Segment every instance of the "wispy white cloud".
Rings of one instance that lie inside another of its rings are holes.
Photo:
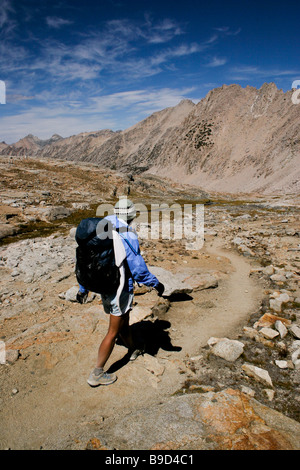
[[[188,98],[198,101],[193,96],[194,88],[166,83],[165,77],[160,86],[148,81],[149,77],[158,76],[165,71],[179,71],[183,61],[192,56],[198,58],[198,62],[207,63],[208,68],[218,67],[226,64],[226,59],[212,53],[220,38],[231,31],[213,31],[213,34],[196,42],[188,39],[182,24],[169,18],[155,21],[149,15],[145,15],[142,20],[115,19],[101,23],[101,27],[77,32],[74,28],[71,43],[64,39],[63,28],[71,24],[71,20],[63,16],[47,16],[43,19],[49,28],[46,36],[36,37],[34,33],[17,42],[8,37],[7,41],[0,43],[1,64],[8,77],[8,96],[16,111],[5,117],[0,117],[1,140],[14,142],[30,132],[42,138],[47,138],[56,133],[66,136],[85,131],[107,128],[117,129],[129,127],[154,112],[177,104],[181,99]],[[11,0],[0,0],[0,23],[13,26],[13,13]],[[186,76],[187,70],[183,70],[182,79]]]
[[[11,34],[15,29],[17,25],[16,21],[14,20],[13,15],[15,12],[12,1],[10,0],[1,0],[0,5],[0,38],[9,37]]]
[[[154,112],[163,109],[167,107],[174,106],[193,92],[195,88],[185,88],[179,89],[163,88],[161,89],[141,89],[110,94],[102,96],[96,97],[91,100],[93,104],[92,108],[94,112],[109,112],[113,109],[124,110],[128,108],[134,109],[136,114]]]
[[[274,80],[281,77],[293,77],[300,76],[300,69],[291,69],[269,68],[269,69],[256,66],[239,65],[241,66],[235,66],[230,68],[228,74],[232,80],[247,80],[252,79],[255,77],[261,79],[269,79]]]
[[[95,131],[105,128],[109,128],[115,130],[128,128],[156,111],[169,107],[176,106],[181,100],[192,96],[194,88],[171,89],[173,88],[151,89],[146,88],[103,95],[84,100],[74,93],[69,96],[54,97],[46,93],[43,99],[48,100],[48,106],[41,105],[25,109],[13,115],[5,117],[0,117],[1,139],[9,143],[15,142],[26,135],[31,133],[45,139],[56,133],[65,137],[85,131]]]
[[[193,55],[203,53],[215,45],[221,32],[217,32],[212,36],[199,42],[180,42],[180,37],[186,35],[180,22],[167,18],[155,22],[149,15],[145,15],[143,20],[137,21],[126,19],[115,19],[104,22],[101,28],[78,33],[73,35],[73,44],[50,36],[43,39],[34,38],[34,47],[26,47],[30,42],[29,38],[17,47],[14,41],[7,42],[0,46],[3,50],[2,59],[2,64],[7,73],[18,73],[18,77],[30,78],[30,87],[48,81],[47,86],[65,86],[66,82],[93,80],[104,80],[108,78],[113,81],[121,79],[126,81],[141,80],[157,75],[166,70],[176,70],[177,61]],[[50,28],[59,29],[71,24],[71,20],[58,16],[47,16],[45,20]],[[12,9],[10,0],[2,0],[2,22],[6,21],[8,11]],[[211,67],[221,65],[222,58],[211,62]],[[147,46],[147,55],[145,55],[145,46]],[[172,42],[175,37],[176,41]]]
[[[0,26],[1,28],[10,21],[9,18],[9,13],[13,12],[14,11],[10,0],[2,0],[0,4]]]
[[[217,67],[225,65],[227,63],[227,59],[225,58],[214,57],[205,65],[208,67]]]
[[[168,19],[163,20],[157,24],[152,25],[152,24],[148,18],[147,23],[149,27],[144,35],[147,40],[149,44],[159,44],[171,41],[175,37],[183,34],[184,33],[182,29],[174,20]]]
[[[71,25],[73,22],[69,20],[63,18],[52,16],[53,17],[48,16],[47,18],[46,16],[46,22],[49,27],[53,28],[58,29],[62,27],[67,25]]]
[[[219,32],[217,33],[223,33],[224,35],[231,36],[235,36],[239,34],[242,30],[240,27],[237,29],[233,31],[232,32],[228,26],[225,26],[221,27],[217,27],[213,29]]]
[[[179,28],[169,20],[157,25],[150,25],[147,30],[127,20],[114,20],[106,23],[105,28],[99,32],[92,31],[80,38],[77,43],[71,45],[52,39],[42,40],[39,44],[40,50],[37,56],[25,61],[17,58],[8,65],[12,71],[14,66],[20,70],[21,65],[27,71],[42,72],[47,70],[49,76],[61,81],[84,80],[101,78],[101,72],[131,80],[153,76],[161,72],[164,66],[172,66],[171,62],[189,55],[199,53],[207,48],[208,44],[188,43],[163,48],[161,43],[159,52],[156,48],[149,51],[145,57],[143,46],[145,42],[154,45],[153,36],[153,31],[174,35],[179,34]],[[8,48],[7,55],[8,62],[11,55]],[[164,36],[164,41],[168,40]]]

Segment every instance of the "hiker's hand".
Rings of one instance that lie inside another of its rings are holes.
[[[76,295],[77,302],[79,302],[81,304],[85,303],[88,296],[88,294],[86,291],[85,293],[78,291],[77,296]]]
[[[163,292],[164,292],[165,288],[163,284],[159,282],[159,283],[155,288],[157,291],[159,296],[162,296]]]

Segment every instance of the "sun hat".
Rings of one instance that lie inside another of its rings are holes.
[[[126,197],[124,197],[119,199],[119,201],[115,204],[114,208],[114,212],[116,216],[128,222],[129,221],[133,220],[136,216],[136,210],[134,204],[131,200]]]

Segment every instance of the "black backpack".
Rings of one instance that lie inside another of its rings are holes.
[[[97,293],[110,295],[117,292],[120,281],[120,273],[119,268],[115,263],[114,249],[112,235],[112,226],[110,222],[105,222],[105,220],[100,218],[86,218],[81,221],[76,230],[75,238],[78,245],[76,249],[76,263],[75,272],[78,283],[88,290]],[[100,221],[104,222],[98,225]]]

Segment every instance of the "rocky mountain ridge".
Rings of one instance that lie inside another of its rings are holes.
[[[0,155],[26,155],[96,163],[99,167],[134,173],[149,173],[167,177],[179,182],[198,186],[205,190],[233,193],[299,193],[300,185],[300,141],[299,136],[300,108],[291,101],[292,90],[285,93],[277,88],[274,83],[266,83],[259,89],[248,86],[244,88],[238,85],[223,86],[212,90],[197,105],[189,100],[183,100],[177,106],[164,109],[155,113],[133,126],[123,131],[102,130],[95,132],[86,132],[66,138],[61,138],[55,135],[47,141],[41,141],[29,136],[10,146],[0,147]]]

